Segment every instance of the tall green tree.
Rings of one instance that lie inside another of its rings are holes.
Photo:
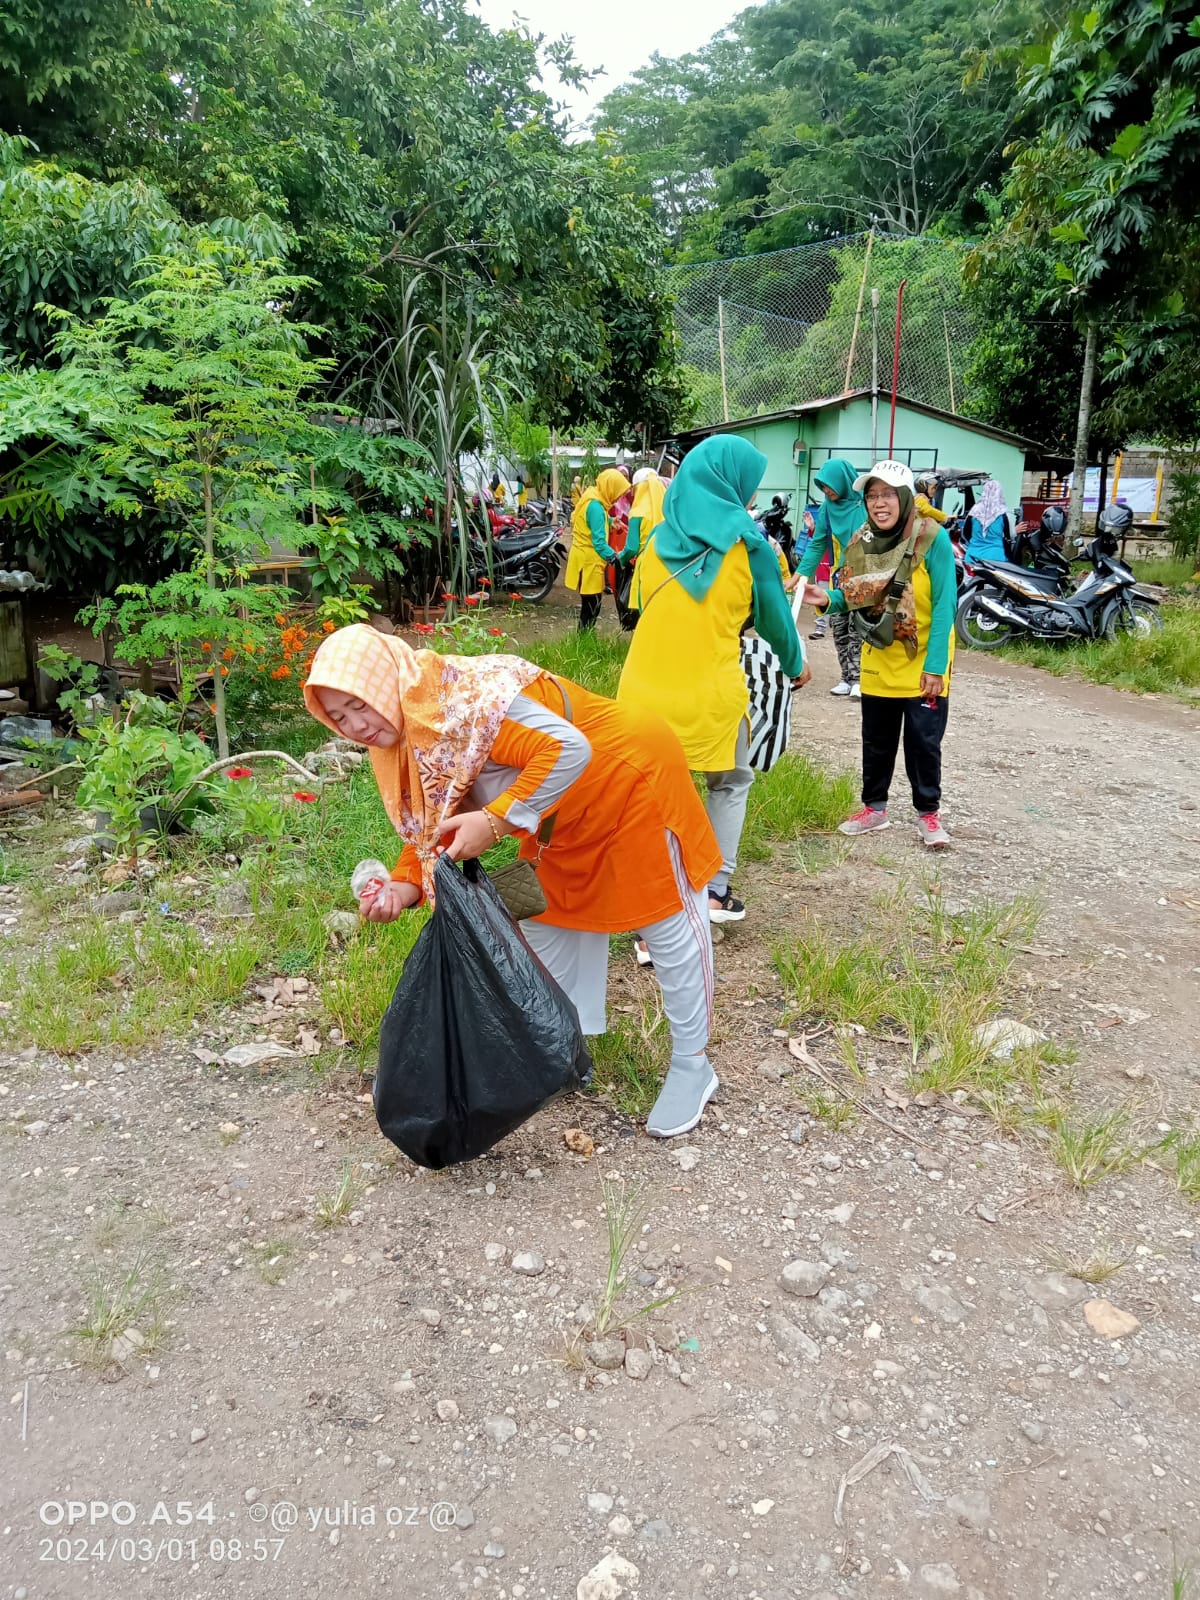
[[[899,8],[887,0],[775,0],[743,11],[729,30],[695,55],[653,63],[604,100],[595,126],[610,129],[691,258],[777,249],[871,227],[914,235],[934,227],[967,228],[983,220],[977,191],[999,184],[1007,165],[1003,150],[1018,128],[1013,99],[1013,47],[1036,16],[1036,4],[1010,0],[982,11],[969,0],[918,0]]]
[[[278,542],[290,548],[306,536],[302,519],[308,506],[325,519],[324,542],[349,537],[358,566],[371,520],[341,485],[317,481],[316,466],[363,470],[368,455],[393,456],[398,448],[390,438],[360,439],[357,451],[339,447],[336,432],[319,420],[314,394],[328,363],[310,356],[306,341],[315,331],[282,315],[304,282],[220,245],[208,242],[189,256],[173,254],[154,264],[131,298],[110,300],[94,321],[55,311],[54,367],[0,372],[0,446],[18,455],[0,509],[48,536],[65,507],[84,494],[98,507],[129,519],[150,511],[168,519],[182,547],[179,569],[157,583],[126,583],[92,610],[96,627],[114,626],[124,660],[174,659],[180,666],[185,699],[210,671],[219,753],[229,754],[224,685],[233,661],[265,645],[264,623],[277,609],[279,590],[247,581],[252,560]],[[391,494],[418,499],[433,483],[400,460],[390,462]],[[408,525],[385,513],[374,525],[381,541],[394,542]]]
[[[1112,378],[1134,380],[1197,343],[1200,313],[1196,274],[1190,266],[1200,234],[1196,227],[1195,188],[1200,166],[1200,21],[1190,0],[1100,0],[1088,10],[1073,9],[1046,45],[1032,55],[1021,84],[1022,99],[1041,130],[1016,156],[1009,188],[1016,205],[1013,226],[1023,238],[1051,237],[1062,253],[1056,265],[1062,303],[1071,307],[1084,341],[1074,455],[1076,482],[1081,484],[1087,460],[1097,372],[1106,364]],[[1072,531],[1079,532],[1083,496],[1072,500]]]
[[[620,437],[644,422],[663,429],[678,405],[671,312],[659,275],[662,234],[615,151],[568,144],[565,126],[539,78],[548,57],[571,74],[570,54],[516,29],[492,33],[464,0],[250,0],[231,8],[221,0],[157,0],[151,8],[104,0],[78,7],[73,27],[64,28],[58,0],[12,0],[0,22],[0,130],[33,139],[42,155],[99,181],[152,183],[187,224],[268,216],[286,233],[288,266],[307,279],[296,313],[321,330],[323,349],[343,368],[373,344],[377,312],[403,275],[427,267],[431,313],[440,311],[444,287],[453,316],[491,337],[498,372],[562,426],[593,419]]]

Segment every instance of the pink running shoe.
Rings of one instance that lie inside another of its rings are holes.
[[[838,826],[842,834],[853,836],[888,828],[890,824],[886,810],[878,810],[865,806],[860,812],[852,816]]]
[[[943,848],[949,846],[951,840],[941,821],[939,813],[922,814],[918,819],[918,832],[925,846],[929,848]]]

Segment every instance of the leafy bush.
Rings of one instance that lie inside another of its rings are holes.
[[[1168,538],[1177,559],[1190,562],[1194,568],[1200,558],[1200,467],[1194,455],[1174,463],[1168,518]]]
[[[194,782],[211,760],[211,753],[199,735],[173,727],[179,714],[175,708],[153,697],[136,692],[130,696],[126,713],[77,730],[87,749],[82,761],[84,774],[77,796],[79,805],[99,811],[106,819],[106,830],[120,852],[133,854],[147,821],[153,820],[164,829],[174,820],[185,822],[210,801],[210,789]]]

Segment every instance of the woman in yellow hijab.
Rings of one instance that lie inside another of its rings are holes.
[[[634,560],[652,532],[663,521],[663,506],[667,485],[653,468],[646,467],[635,472],[633,480],[634,496],[629,519],[627,539],[622,553],[624,564]]]
[[[630,489],[629,480],[614,467],[600,471],[596,485],[583,493],[575,509],[572,519],[573,540],[564,583],[581,595],[580,631],[594,628],[600,614],[607,565],[616,559],[616,553],[609,542],[610,514],[613,506]]]

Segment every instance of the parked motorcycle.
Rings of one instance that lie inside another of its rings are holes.
[[[972,580],[959,602],[955,622],[957,636],[967,648],[991,651],[1019,636],[1047,640],[1114,639],[1124,631],[1143,637],[1162,628],[1157,595],[1139,585],[1130,568],[1117,558],[1120,538],[1132,524],[1132,511],[1119,501],[1101,514],[1096,537],[1086,550],[1092,569],[1072,593],[1063,592],[1064,576],[1058,571],[1029,569],[1009,562],[977,562],[972,569]]]
[[[790,495],[774,495],[770,507],[757,518],[758,526],[766,536],[775,540],[784,552],[790,567],[794,565],[795,555],[795,536],[792,524],[789,519]]]
[[[557,529],[543,526],[514,529],[493,534],[489,543],[473,535],[470,544],[468,583],[477,590],[487,580],[496,595],[517,594],[523,599],[536,602],[545,599],[557,581],[564,554]]]
[[[1076,586],[1072,580],[1072,566],[1062,552],[1065,517],[1059,507],[1047,507],[1038,525],[1020,524],[1014,532],[1004,537],[1008,561],[991,565],[1007,566],[1024,575],[1027,580],[1048,594],[1069,595]],[[960,611],[963,602],[972,590],[987,586],[988,580],[983,570],[983,563],[966,561],[965,545],[960,532],[951,536],[955,545]],[[1106,553],[1115,553],[1116,544]]]

